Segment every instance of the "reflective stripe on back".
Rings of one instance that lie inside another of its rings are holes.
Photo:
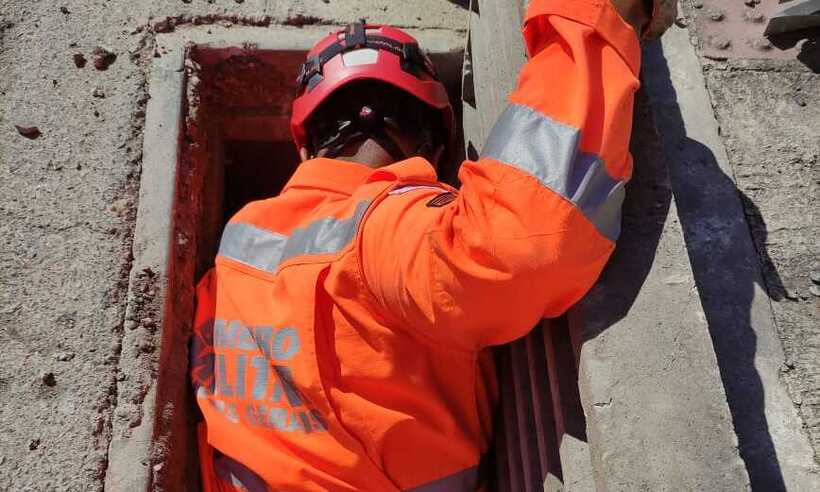
[[[622,203],[625,195],[625,181],[612,179],[598,155],[579,153],[580,132],[572,127],[558,122],[524,105],[511,104],[498,119],[482,151],[482,157],[488,157],[510,165],[537,178],[540,183],[573,203],[604,236],[611,240],[616,240],[620,232]]]
[[[230,223],[225,226],[220,243],[218,255],[273,274],[282,262],[295,256],[315,254],[327,254],[339,252],[354,238],[364,214],[372,201],[368,199],[359,202],[356,206],[353,216],[345,219],[338,219],[330,217],[319,219],[302,228],[295,229],[290,236],[266,230],[247,223]]]
[[[406,490],[406,492],[472,492],[476,490],[478,483],[478,474],[479,468],[474,466],[436,480]]]

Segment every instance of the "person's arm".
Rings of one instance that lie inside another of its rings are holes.
[[[469,350],[510,341],[526,334],[541,317],[556,317],[580,299],[595,282],[613,249],[620,230],[620,214],[625,184],[631,175],[632,160],[628,149],[632,122],[633,96],[639,85],[640,50],[636,33],[618,14],[608,0],[532,0],[523,31],[530,59],[522,69],[516,90],[509,96],[509,106],[496,123],[478,161],[465,161],[458,176],[463,184],[456,200],[442,207],[428,206],[432,191],[426,189],[390,196],[376,206],[364,224],[360,248],[365,283],[393,321],[433,343]]]

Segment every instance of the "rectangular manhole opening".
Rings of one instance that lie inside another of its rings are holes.
[[[166,269],[169,281],[166,297],[175,315],[163,321],[165,339],[176,341],[163,345],[160,366],[178,368],[159,371],[157,407],[167,407],[172,399],[183,398],[173,403],[175,415],[172,420],[182,424],[164,431],[160,422],[158,434],[169,433],[163,440],[179,444],[165,447],[162,459],[167,463],[193,463],[194,430],[199,414],[182,366],[187,367],[187,356],[180,344],[190,331],[195,282],[212,266],[223,227],[233,214],[250,201],[272,197],[279,193],[300,162],[290,136],[289,123],[291,102],[295,94],[297,72],[311,44],[325,32],[314,37],[303,33],[296,48],[291,43],[284,49],[258,48],[246,42],[215,46],[202,39],[185,47],[185,79],[180,85],[184,124],[179,137],[174,195],[171,249]],[[461,120],[461,72],[463,53],[463,34],[437,32],[430,35],[432,48],[428,52],[450,94],[457,120]],[[452,182],[463,157],[463,137],[460,131],[451,156],[440,171],[440,178]],[[185,470],[168,476],[155,478],[171,487],[197,479],[197,470]],[[425,36],[413,33],[425,48]],[[257,35],[272,40],[270,31]]]
[[[306,50],[215,49],[206,47],[192,47],[188,54],[194,72],[189,76],[188,93],[187,145],[183,157],[189,170],[201,180],[202,211],[188,223],[200,230],[193,234],[199,238],[196,274],[198,278],[212,265],[220,233],[225,223],[247,202],[277,196],[299,164],[299,157],[291,138],[289,124],[291,103],[296,91],[295,79],[299,67],[306,57]],[[429,53],[449,92],[458,122],[461,117],[461,49]],[[447,159],[440,167],[440,178],[451,183],[456,179],[457,167],[463,159],[463,135],[459,129],[457,140]]]

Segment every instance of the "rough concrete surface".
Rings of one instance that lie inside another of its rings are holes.
[[[343,23],[361,17],[410,27],[462,29],[467,16],[457,4],[436,0],[405,2],[380,0],[261,0],[45,1],[0,0],[0,213],[0,344],[4,356],[0,375],[0,490],[101,490],[106,479],[108,450],[114,419],[135,433],[146,424],[139,406],[152,389],[151,371],[155,368],[153,320],[126,320],[126,292],[131,277],[131,291],[148,310],[157,309],[150,284],[150,272],[131,272],[132,239],[140,173],[147,70],[152,55],[154,30],[165,30],[177,23],[205,23],[265,25],[275,23],[295,25]],[[121,345],[123,332],[134,324],[141,338],[135,347]],[[128,395],[117,395],[122,382],[130,378],[143,379],[137,384],[127,384]],[[125,368],[120,363],[124,351],[131,353]],[[147,285],[141,293],[133,290],[139,281]],[[131,403],[115,407],[117,400]]]
[[[820,222],[816,213],[820,196],[820,76],[818,69],[820,54],[816,52],[818,29],[808,33],[809,39],[800,45],[800,54],[793,60],[714,60],[701,56],[707,88],[730,164],[730,177],[741,200],[763,278],[763,286],[771,306],[774,325],[783,350],[780,377],[802,419],[801,425],[813,450],[815,481],[820,461],[820,325],[818,321],[820,289],[815,282],[820,281]],[[694,33],[697,2],[683,1],[682,17]],[[745,350],[731,339],[725,342],[736,353]],[[706,39],[693,37],[693,42],[703,50]],[[768,426],[783,427],[789,423],[769,422]],[[733,392],[730,386],[727,390],[731,401]]]
[[[789,387],[793,401],[799,408],[816,455],[820,448],[820,334],[818,314],[818,296],[812,293],[811,272],[820,270],[820,223],[816,214],[820,192],[820,75],[801,71],[779,70],[765,71],[712,65],[706,73],[708,85],[758,254],[786,358],[782,373]]]

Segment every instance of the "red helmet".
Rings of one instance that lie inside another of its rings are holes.
[[[421,52],[417,40],[400,29],[381,25],[365,25],[363,21],[348,25],[344,30],[331,33],[320,41],[310,50],[297,78],[297,96],[292,103],[291,132],[297,148],[306,146],[307,138],[305,124],[312,113],[335,91],[355,81],[374,80],[390,84],[412,95],[441,112],[445,129],[448,133],[446,142],[451,143],[454,130],[454,115],[445,87],[439,80],[433,66],[428,57]]]

